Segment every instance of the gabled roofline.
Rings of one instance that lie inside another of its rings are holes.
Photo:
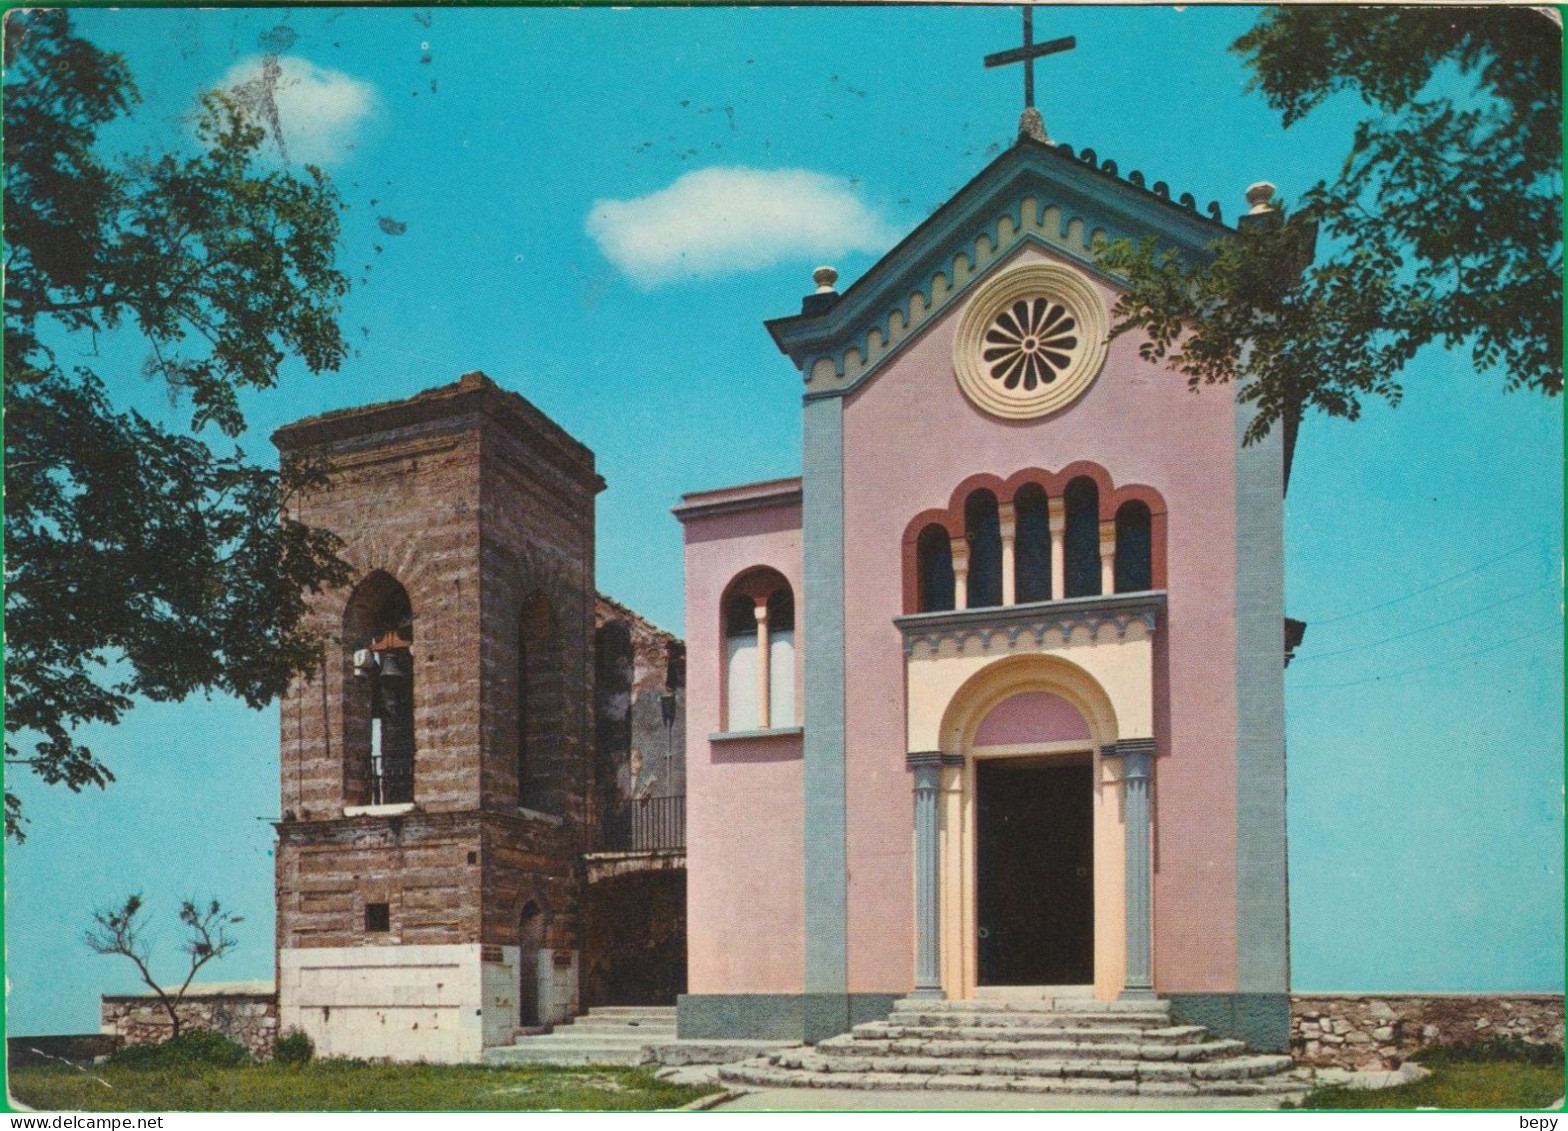
[[[858,350],[848,369],[865,369],[878,345],[891,347],[894,339],[906,336],[939,299],[952,291],[956,275],[978,271],[980,257],[992,261],[1026,236],[1043,231],[1046,241],[1076,248],[1085,259],[1096,234],[1111,238],[1151,234],[1194,256],[1207,256],[1210,243],[1233,233],[1233,229],[1141,184],[1141,173],[1126,181],[1116,175],[1112,161],[1099,168],[1091,151],[1084,150],[1087,161],[1073,156],[1071,150],[1022,137],[888,252],[827,309],[766,320],[765,325],[779,347],[810,377],[822,359],[832,358],[836,374],[847,381],[846,354]],[[1021,207],[1027,197],[1046,212],[1035,217]],[[1048,230],[1053,207],[1059,231]]]

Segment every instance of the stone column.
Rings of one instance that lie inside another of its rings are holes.
[[[1150,786],[1155,745],[1153,738],[1123,740],[1102,749],[1102,754],[1121,758],[1124,795],[1126,874],[1126,985],[1120,996],[1124,1000],[1147,1000],[1155,997],[1152,979],[1150,814]]]
[[[770,650],[767,601],[758,597],[755,608],[758,647],[757,666],[757,679],[758,729],[769,729],[771,724],[770,691],[771,687]]]
[[[1101,521],[1099,528],[1099,543],[1101,566],[1101,595],[1112,595],[1115,591],[1115,579],[1116,525],[1114,520]]]
[[[965,537],[952,538],[951,545],[952,561],[954,577],[954,610],[963,610],[968,608],[969,545]]]
[[[912,998],[941,999],[939,935],[940,930],[939,879],[940,858],[938,806],[942,756],[938,751],[908,753],[906,761],[914,776],[916,974]]]
[[[1016,522],[1015,509],[1012,502],[998,504],[1001,546],[1002,604],[1008,607],[1016,602],[1015,552]]]
[[[1065,582],[1065,527],[1066,523],[1065,500],[1059,497],[1050,497],[1048,501],[1048,525],[1051,548],[1051,583],[1050,600],[1062,600],[1067,596]]]

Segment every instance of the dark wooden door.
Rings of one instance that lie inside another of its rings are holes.
[[[978,981],[980,985],[1081,985],[1093,982],[1093,859],[1092,768],[1088,761],[1060,764],[1012,759],[983,760],[977,765]]]

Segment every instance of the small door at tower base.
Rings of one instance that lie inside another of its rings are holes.
[[[541,948],[536,952],[537,988],[537,1006],[540,1024],[551,1025],[563,1023],[580,1013],[579,978],[579,952],[574,949]]]

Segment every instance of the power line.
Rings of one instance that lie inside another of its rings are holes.
[[[1547,539],[1536,539],[1517,546],[1479,564],[1418,589],[1383,602],[1325,619],[1308,619],[1312,627],[1322,627],[1398,604],[1441,587],[1449,583],[1472,575],[1496,563],[1527,549],[1542,545]]]
[[[1548,581],[1531,589],[1490,604],[1470,610],[1458,616],[1377,640],[1333,651],[1314,654],[1297,658],[1294,662],[1303,663],[1359,651],[1404,639],[1438,628],[1444,627],[1511,603],[1557,585],[1556,581]]]
[[[1297,685],[1292,690],[1324,689],[1349,687],[1380,680],[1391,680],[1428,669],[1452,665],[1464,660],[1480,656],[1547,633],[1561,633],[1561,626],[1555,623],[1474,651],[1389,673],[1384,673],[1355,680],[1330,683]]]

